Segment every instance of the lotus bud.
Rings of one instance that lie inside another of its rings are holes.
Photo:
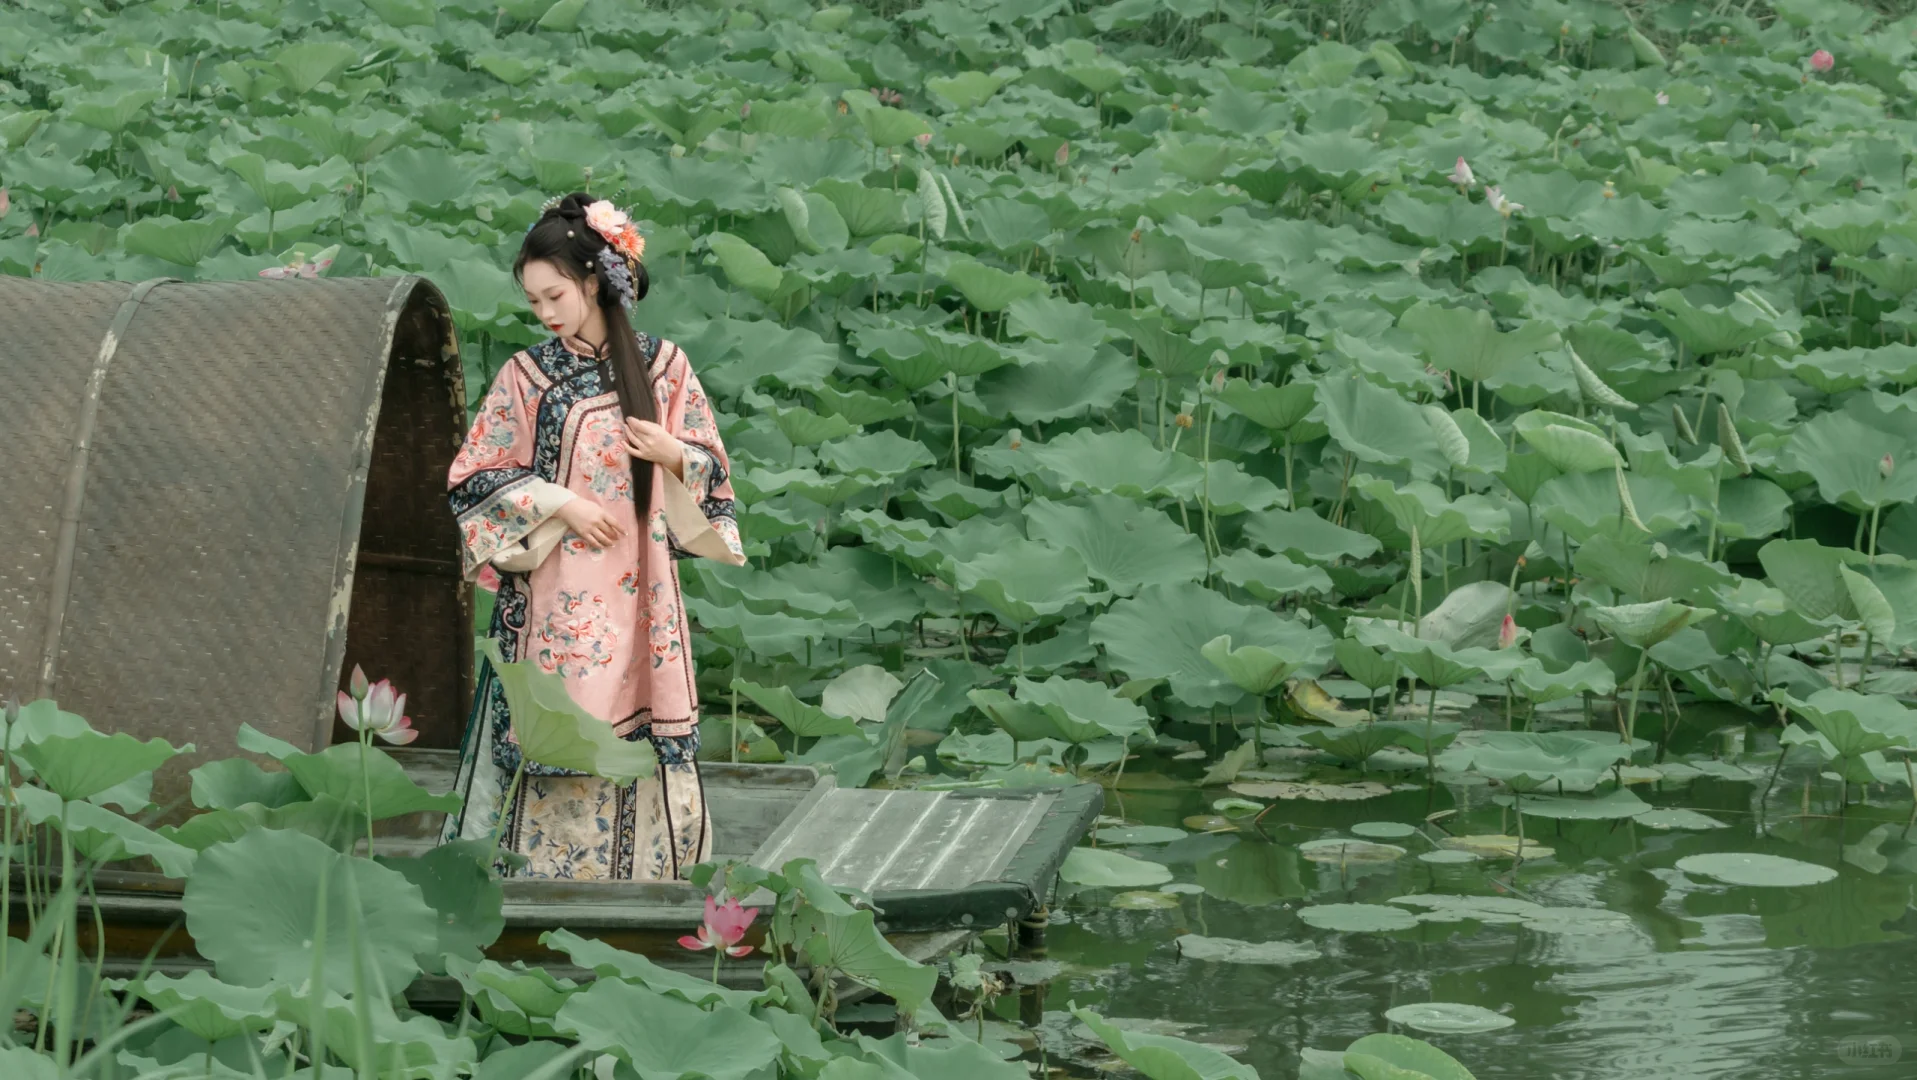
[[[1892,454],[1887,453],[1879,460],[1878,467],[1881,476],[1887,480],[1891,478],[1894,472],[1895,464]]]
[[[164,197],[166,201],[176,203],[181,202],[182,198],[178,191],[177,186],[170,185],[167,190]],[[4,209],[0,209],[0,216],[4,216]]]
[[[1719,444],[1727,460],[1739,471],[1740,475],[1750,475],[1751,467],[1730,412],[1725,404],[1719,403],[1718,410]]]
[[[1021,448],[1023,444],[1021,431],[1017,428],[1012,428],[1009,433],[1008,449],[1017,450]]]
[[[742,121],[750,118],[752,104],[751,101],[746,101],[742,103],[740,110],[740,117]]]
[[[1681,407],[1674,405],[1672,409],[1672,418],[1678,437],[1683,443],[1694,445],[1698,442],[1697,436]]]
[[[1822,73],[1831,71],[1834,66],[1834,56],[1828,51],[1821,48],[1813,52],[1810,58],[1810,65],[1813,70]]]
[[[1448,178],[1450,182],[1462,188],[1469,188],[1474,184],[1475,178],[1473,172],[1464,157],[1460,156],[1456,160],[1453,170]]]
[[[923,132],[914,137],[916,144],[922,152],[928,148],[933,138],[932,132]]]
[[[1518,628],[1513,616],[1507,613],[1502,620],[1498,635],[1498,648],[1501,650],[1510,648],[1517,643],[1518,635]]]
[[[1055,152],[1053,159],[1055,167],[1062,168],[1068,163],[1070,153],[1068,141],[1062,141],[1060,145]]]
[[[1214,393],[1221,393],[1225,387],[1226,381],[1226,369],[1221,368],[1214,373],[1212,381]]]
[[[675,144],[668,150],[669,157],[676,158],[683,158],[685,154],[685,147]]]
[[[0,187],[0,218],[4,218],[10,211],[10,197],[8,189],[4,187]]]
[[[356,664],[351,674],[349,682],[349,692],[354,701],[364,701],[368,695],[370,684],[361,667]]]
[[[1607,199],[1613,199],[1617,197],[1615,182],[1611,180],[1605,180],[1603,187],[1602,196]]]
[[[1636,510],[1622,465],[1620,463],[1615,470],[1616,484],[1624,519],[1633,526],[1643,532],[1650,532],[1649,528],[1643,523]]]

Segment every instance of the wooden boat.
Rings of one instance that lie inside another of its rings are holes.
[[[704,779],[714,824],[716,861],[737,860],[776,870],[793,858],[812,858],[828,882],[868,893],[881,913],[877,925],[901,952],[920,960],[936,959],[987,929],[1021,923],[1041,911],[1063,858],[1089,828],[1102,807],[1102,788],[1087,783],[1059,789],[926,791],[838,788],[833,777],[804,766],[703,763]],[[538,942],[543,932],[562,927],[674,967],[709,975],[709,959],[676,944],[703,920],[703,893],[690,884],[509,879],[504,882],[506,929],[487,953],[492,959],[541,965],[557,976],[590,978]],[[110,975],[129,975],[144,965],[174,974],[202,966],[180,910],[182,882],[156,874],[107,870],[95,876],[95,891]],[[418,854],[437,838],[441,815],[421,814],[380,824],[377,849],[384,855]],[[443,750],[394,751],[417,781],[435,792],[450,790],[457,754]],[[427,978],[410,994],[421,1005],[459,998],[459,988],[448,979]],[[99,947],[90,913],[83,909],[79,923],[83,956]],[[735,976],[757,978],[754,965],[731,965]],[[16,919],[13,935],[24,938],[27,928]]]

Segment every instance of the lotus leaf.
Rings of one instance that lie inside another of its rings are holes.
[[[1173,878],[1170,869],[1158,863],[1148,862],[1118,853],[1094,848],[1076,847],[1069,852],[1059,872],[1063,879],[1074,884],[1095,887],[1131,888],[1167,883]]]
[[[547,765],[588,773],[621,783],[651,775],[657,763],[649,743],[624,741],[613,735],[610,726],[575,703],[562,678],[539,668],[534,661],[505,662],[495,639],[483,638],[476,648],[494,668],[506,695],[513,733],[521,753],[528,759]],[[288,767],[308,790],[319,793],[302,772],[298,759],[285,759]],[[375,818],[386,816],[380,804],[383,790],[374,788]],[[410,809],[451,809],[435,802]],[[394,772],[404,772],[384,756]],[[334,747],[328,755],[349,747]],[[344,757],[336,763],[344,769]]]
[[[1837,871],[1829,867],[1769,854],[1733,852],[1712,852],[1678,859],[1677,868],[1685,873],[1709,878],[1733,885],[1760,887],[1794,887],[1815,885],[1837,878]]]
[[[1406,855],[1406,850],[1395,845],[1338,838],[1327,838],[1300,843],[1298,850],[1301,857],[1310,861],[1343,865],[1350,863],[1383,863],[1396,861]]]
[[[1319,958],[1322,954],[1316,946],[1308,942],[1250,942],[1225,938],[1216,938],[1184,933],[1174,940],[1179,954],[1186,959],[1245,964],[1286,966]]]
[[[1314,905],[1300,908],[1297,913],[1300,920],[1317,929],[1341,932],[1388,932],[1409,929],[1417,925],[1416,917],[1401,909],[1384,905],[1353,903]]]
[[[1150,719],[1144,708],[1095,681],[1055,677],[1039,683],[1019,678],[1015,680],[1019,700],[1041,709],[1066,741],[1078,744],[1109,736],[1129,737],[1150,729]]]
[[[1660,599],[1646,603],[1592,608],[1592,616],[1605,630],[1634,648],[1645,649],[1665,640],[1684,628],[1709,618],[1715,614],[1715,609],[1689,606],[1667,599]]]
[[[1562,820],[1613,820],[1636,817],[1649,811],[1653,808],[1627,789],[1620,788],[1592,798],[1576,798],[1548,795],[1539,795],[1512,801],[1514,806],[1523,813],[1533,816]]]
[[[1471,1034],[1503,1029],[1517,1024],[1512,1017],[1470,1004],[1433,1002],[1398,1006],[1388,1010],[1385,1015],[1388,1020],[1412,1029],[1437,1034]]]

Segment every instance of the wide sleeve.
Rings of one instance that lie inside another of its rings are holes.
[[[673,345],[675,363],[669,363],[668,398],[665,414],[671,422],[671,432],[683,445],[683,481],[665,469],[656,470],[665,482],[664,508],[670,551],[675,558],[703,557],[736,566],[746,563],[737,522],[737,501],[730,479],[730,465],[708,398],[683,352]]]
[[[561,485],[539,477],[532,467],[539,393],[526,372],[527,357],[522,353],[500,369],[448,473],[449,499],[460,529],[463,576],[474,581],[486,565],[520,573],[534,569],[563,537],[564,524],[553,515],[575,495]]]

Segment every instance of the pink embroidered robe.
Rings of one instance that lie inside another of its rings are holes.
[[[683,480],[662,466],[654,469],[647,527],[638,522],[622,414],[605,367],[582,343],[551,339],[514,356],[495,378],[449,474],[450,499],[461,529],[464,574],[471,581],[490,566],[499,576],[491,633],[511,660],[529,659],[564,678],[575,701],[625,738],[650,738],[661,759],[656,775],[626,788],[530,762],[513,807],[503,801],[519,759],[502,690],[488,666],[483,668],[464,745],[457,787],[467,804],[447,825],[446,838],[489,836],[503,813],[507,847],[528,858],[527,875],[621,880],[675,878],[710,851],[710,830],[696,765],[698,700],[677,559],[700,556],[743,565],[729,464],[708,400],[680,348],[641,334],[641,353],[648,358],[660,423],[684,444]],[[593,499],[610,511],[623,536],[611,546],[598,550],[569,531],[556,512],[577,497]]]

